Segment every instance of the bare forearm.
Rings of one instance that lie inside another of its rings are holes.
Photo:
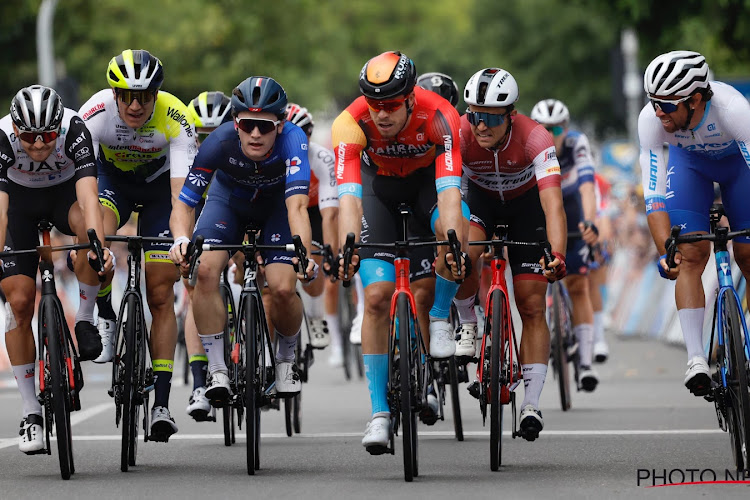
[[[178,200],[173,206],[170,218],[170,229],[172,234],[175,239],[182,236],[190,238],[192,234],[192,224],[194,220],[194,208],[192,208],[183,202]]]
[[[450,188],[439,193],[437,197],[439,214],[440,214],[441,226],[447,234],[449,229],[454,229],[458,238],[462,245],[466,244],[463,228],[463,218],[461,206],[461,194],[459,189],[455,188]],[[437,235],[442,238],[447,235]]]
[[[303,244],[308,251],[308,255],[311,250],[311,231],[307,206],[307,196],[304,196],[304,202],[300,202],[297,200],[290,201],[291,197],[287,200],[288,219],[290,230],[292,235],[299,235]],[[302,196],[304,195],[294,195],[297,196]]]
[[[562,195],[559,188],[550,188],[540,191],[540,201],[545,214],[546,222],[547,239],[550,243],[552,250],[565,255],[567,242],[567,222],[562,200]]]
[[[659,211],[651,213],[647,216],[647,220],[650,231],[658,252],[660,255],[666,253],[665,243],[670,234],[670,220],[667,212]]]
[[[348,233],[354,233],[356,242],[360,239],[362,212],[362,204],[361,199],[349,195],[345,195],[340,199],[339,218],[339,241],[342,246],[345,241]]]
[[[590,182],[587,182],[581,185],[579,189],[581,196],[584,219],[588,221],[595,221],[597,209],[596,204],[596,198],[594,184]]]
[[[329,244],[333,250],[338,249],[338,215],[339,209],[335,207],[330,207],[321,210],[323,239],[323,244]]]

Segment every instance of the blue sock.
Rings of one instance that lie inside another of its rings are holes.
[[[451,304],[460,286],[453,281],[449,281],[439,275],[436,277],[435,292],[435,300],[429,314],[431,320],[447,320],[449,316]]]
[[[389,413],[390,411],[387,400],[388,362],[388,354],[364,354],[363,356],[365,371],[368,383],[368,388],[370,392],[372,411],[373,415],[384,412]]]

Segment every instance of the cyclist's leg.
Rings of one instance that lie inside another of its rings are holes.
[[[708,391],[710,384],[709,372],[702,338],[705,307],[705,298],[701,278],[709,257],[710,243],[706,241],[697,243],[679,245],[682,256],[679,275],[676,281],[675,294],[678,313],[688,355],[688,369],[684,384],[697,396],[703,395]],[[722,165],[712,161],[708,163],[681,149],[670,146],[667,182],[672,191],[667,193],[666,205],[671,223],[682,226],[682,234],[698,232],[707,232],[709,228],[709,209],[714,197],[713,182],[706,172]]]
[[[34,312],[38,257],[33,255],[4,258],[1,286],[6,298],[5,307],[5,341],[8,355],[22,400],[22,431],[19,437],[19,449],[26,453],[36,453],[44,448],[42,409],[36,395],[36,348],[31,323]],[[20,209],[16,211],[11,204],[8,213],[8,222],[5,246],[5,250],[32,248],[39,244],[36,223],[27,210]],[[13,190],[18,187],[10,183]]]
[[[321,269],[317,278],[311,282],[302,286],[303,296],[310,332],[310,341],[313,348],[324,349],[330,342],[330,331],[325,316],[325,298],[323,294],[326,278]],[[308,211],[312,233],[313,249],[322,248],[323,237],[322,230],[322,219],[320,211],[317,206],[308,207]],[[322,265],[322,256],[314,254],[311,258],[320,266]]]

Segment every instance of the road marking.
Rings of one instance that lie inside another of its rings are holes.
[[[606,436],[691,435],[707,435],[724,433],[719,429],[667,429],[665,430],[551,430],[543,431],[542,436],[569,437],[579,437],[583,436],[598,437]],[[319,439],[352,438],[360,438],[362,434],[358,432],[342,433],[303,433],[296,436],[300,438]],[[177,434],[170,437],[170,440],[223,440],[224,434]],[[74,435],[73,440],[78,441],[120,441],[123,437],[119,434],[114,435]],[[426,439],[441,439],[445,438],[454,439],[456,435],[451,431],[420,431],[418,437]],[[112,404],[102,404],[90,409],[91,414],[85,415],[77,423],[103,411]],[[264,433],[260,436],[265,439],[288,439],[287,435],[283,433]],[[465,431],[463,436],[480,437],[489,437],[489,431]],[[16,438],[0,439],[0,449],[17,444]],[[246,440],[246,434],[237,432],[236,439]],[[504,431],[503,434],[506,438],[511,436],[510,431]]]
[[[71,422],[71,427],[91,418],[105,411],[110,408],[114,408],[113,403],[110,402],[106,403],[102,403],[82,411],[72,413],[70,418]],[[11,446],[17,445],[18,441],[17,438],[9,438],[5,439],[0,439],[0,450]],[[75,435],[73,439],[78,439]],[[54,436],[51,439],[56,440]]]

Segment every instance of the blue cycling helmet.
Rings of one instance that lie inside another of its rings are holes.
[[[243,111],[262,112],[268,112],[274,114],[281,120],[285,120],[286,116],[287,99],[287,95],[282,86],[273,79],[265,76],[258,76],[248,78],[239,84],[232,92],[231,104],[232,108],[232,114],[235,116]]]

